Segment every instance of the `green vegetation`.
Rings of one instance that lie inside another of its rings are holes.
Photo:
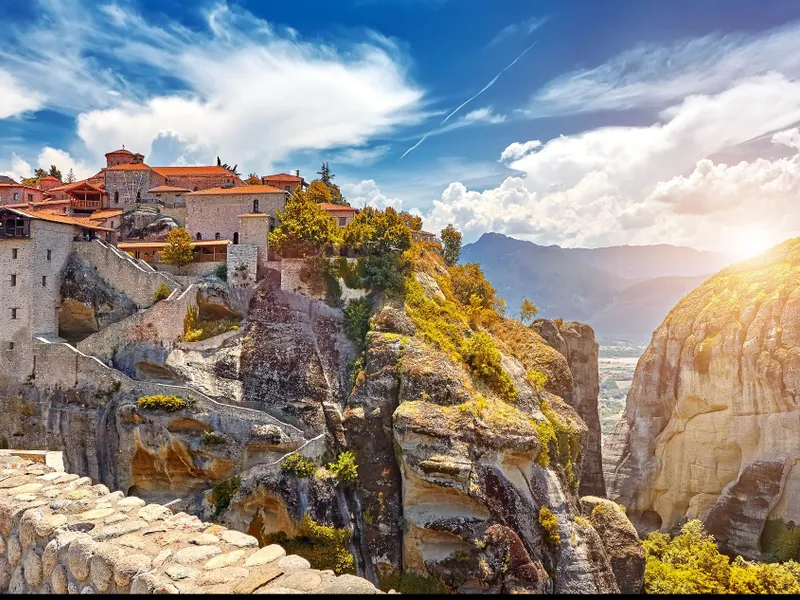
[[[175,412],[183,409],[187,407],[187,402],[181,398],[173,395],[152,395],[138,398],[138,407],[143,410],[162,410],[168,412]]]
[[[379,586],[381,590],[386,591],[393,589],[401,594],[444,594],[452,592],[440,579],[408,571],[393,570],[391,573],[384,575],[379,575]]]
[[[365,298],[350,300],[344,310],[344,331],[348,338],[355,343],[359,352],[363,352],[366,346],[366,340],[370,327],[370,302]]]
[[[546,386],[548,382],[548,377],[542,372],[538,370],[534,369],[529,371],[526,378],[538,395],[544,392]]]
[[[761,545],[768,560],[776,562],[784,562],[790,560],[800,560],[800,528],[793,523],[786,523],[781,520],[768,520],[766,523],[761,535]]]
[[[201,437],[202,442],[207,445],[223,445],[227,443],[227,441],[224,436],[214,431],[207,430],[202,432]]]
[[[358,468],[354,453],[348,450],[343,452],[338,455],[336,461],[328,464],[327,468],[339,482],[344,483],[352,482],[358,480]]]
[[[219,280],[223,281],[227,281],[227,263],[222,263],[215,268],[214,274]]]
[[[209,501],[214,507],[213,517],[215,518],[222,514],[228,508],[233,497],[241,486],[241,476],[235,476],[230,479],[224,481],[213,488]]]
[[[165,283],[162,283],[155,293],[154,296],[154,303],[167,299],[171,293],[169,288],[167,287]]]
[[[700,520],[691,520],[682,527],[681,533],[673,538],[667,534],[651,533],[643,544],[646,556],[645,593],[656,594],[741,593],[800,593],[800,564],[793,561],[782,563],[751,563],[738,557],[731,562],[729,557],[720,553],[713,537],[705,532]]]
[[[533,321],[538,313],[538,309],[531,301],[526,298],[522,302],[519,313],[519,320],[524,323],[527,321]]]
[[[281,471],[284,473],[289,473],[301,478],[313,476],[318,467],[313,461],[297,453],[294,453],[285,458],[281,464]]]
[[[165,239],[167,245],[160,251],[161,260],[166,264],[175,266],[179,268],[186,266],[194,260],[194,250],[192,246],[192,235],[184,228],[178,228],[170,231],[167,235]]]
[[[278,543],[286,550],[287,554],[296,554],[307,559],[310,563],[312,568],[323,570],[331,569],[338,575],[355,572],[354,556],[347,550],[347,544],[351,536],[350,531],[344,528],[340,529],[318,524],[309,515],[305,515],[298,529],[297,535],[293,539],[289,539],[285,532],[279,532],[266,537],[265,543]]]
[[[579,431],[568,419],[560,416],[547,400],[543,400],[541,404],[542,412],[552,426],[556,444],[555,444],[559,462],[563,468],[567,483],[573,492],[577,491],[579,482],[574,465],[579,456],[581,439]]]
[[[346,286],[351,289],[363,289],[367,287],[365,282],[366,274],[365,268],[366,262],[364,257],[352,262],[343,257],[332,259],[333,271],[336,277],[342,278]]]
[[[544,531],[545,541],[553,548],[557,547],[561,540],[558,530],[558,522],[556,517],[546,506],[542,506],[539,511],[538,520]]]
[[[184,320],[183,329],[184,327],[184,342],[194,342],[201,341],[220,334],[239,329],[239,324],[243,318],[239,315],[233,314],[224,318],[218,318],[214,316],[206,314],[201,315],[197,307],[191,305],[187,310]]]
[[[364,207],[344,229],[342,237],[344,245],[366,256],[378,256],[393,253],[401,253],[409,249],[412,243],[411,230],[397,211],[390,207],[382,211],[371,207]]]
[[[441,231],[440,236],[443,248],[443,255],[445,264],[449,267],[455,266],[460,258],[462,242],[462,234],[454,228],[451,223]]]
[[[271,249],[285,257],[300,257],[309,255],[314,256],[320,255],[324,249],[334,247],[340,243],[340,231],[335,219],[324,210],[304,191],[299,186],[288,199],[285,208],[276,212],[280,223],[269,235],[269,245]]]
[[[492,337],[487,332],[480,332],[472,335],[465,343],[463,353],[467,363],[476,375],[485,380],[491,388],[507,401],[514,402],[517,398],[518,393],[512,379],[503,369],[500,363],[501,357]]]

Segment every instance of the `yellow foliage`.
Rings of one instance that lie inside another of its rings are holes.
[[[538,517],[539,522],[543,529],[545,534],[545,539],[552,547],[556,547],[560,542],[560,536],[558,530],[558,522],[556,516],[545,506],[541,506]]]

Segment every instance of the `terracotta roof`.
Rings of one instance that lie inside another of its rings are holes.
[[[192,189],[173,186],[165,185],[161,185],[150,189],[147,193],[156,193],[179,192],[191,192]]]
[[[40,183],[42,181],[48,180],[62,182],[62,180],[57,178],[53,176],[48,175],[39,179]]]
[[[166,177],[171,176],[190,175],[194,176],[213,175],[225,175],[234,176],[231,171],[220,166],[177,166],[173,167],[151,167],[154,171]]]
[[[44,192],[40,188],[14,183],[0,183],[0,187],[7,188],[11,187],[16,188],[22,188],[30,190],[34,190],[38,192]]]
[[[76,226],[99,231],[113,232],[113,229],[104,228],[99,226],[86,217],[72,217],[65,215],[61,215],[40,211],[36,211],[29,209],[10,209],[14,212],[23,216],[31,218],[39,219],[44,221]]]
[[[298,182],[303,181],[304,178],[299,176],[284,173],[262,176],[262,180],[268,180],[285,181]]]
[[[284,194],[286,191],[267,185],[241,185],[237,186],[212,188],[193,192],[188,196],[217,195],[255,194],[279,193]]]
[[[120,209],[107,209],[103,210],[97,210],[87,217],[92,220],[104,220],[122,215],[124,211]]]
[[[352,207],[333,204],[331,203],[319,203],[320,208],[327,211],[358,212],[358,209]]]
[[[117,247],[121,250],[131,250],[143,248],[162,248],[166,246],[168,242],[118,242]],[[214,246],[227,245],[231,244],[231,240],[209,240],[205,241],[193,241],[191,245],[195,247]]]
[[[239,218],[265,218],[269,216],[267,213],[247,213],[239,215]]]
[[[132,163],[130,164],[122,164],[109,167],[105,169],[106,171],[110,170],[114,171],[119,170],[151,170],[151,167],[143,163]]]
[[[7,184],[17,185],[17,182],[12,178],[8,176],[2,175],[0,175],[0,183]]]
[[[106,153],[105,156],[107,156],[113,154],[120,154],[133,155],[133,153],[126,149],[122,148],[117,150]]]

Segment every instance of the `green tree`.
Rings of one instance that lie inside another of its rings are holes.
[[[457,264],[460,257],[462,242],[462,234],[454,228],[452,224],[450,224],[442,230],[440,234],[440,238],[443,246],[444,260],[448,266],[453,266]]]
[[[56,178],[60,180],[62,180],[62,174],[60,170],[54,165],[51,165],[50,168],[48,175]]]
[[[331,172],[328,161],[324,161],[321,166],[321,170],[316,173],[320,176],[319,180],[325,184],[330,185],[335,177],[335,175]]]
[[[223,167],[224,168],[232,172],[234,175],[239,176],[240,174],[237,169],[238,168],[238,164],[231,167],[226,163],[222,163],[222,162],[219,156],[217,156],[217,166]]]
[[[261,185],[262,181],[260,177],[255,173],[250,173],[248,177],[245,181],[246,184],[251,185]]]
[[[400,216],[411,231],[421,231],[423,223],[421,216],[413,215],[408,212],[404,211],[400,212]]]
[[[454,297],[464,306],[476,305],[481,308],[495,310],[496,299],[495,297],[496,291],[486,279],[478,263],[468,263],[467,264],[450,267],[451,285]]]
[[[280,223],[269,235],[269,247],[284,256],[296,256],[319,255],[324,248],[337,245],[340,241],[339,236],[339,228],[335,220],[305,193],[298,188],[288,199],[286,207],[276,212]]]
[[[535,318],[538,313],[538,308],[531,302],[527,298],[522,301],[519,313],[519,320],[524,323],[527,321],[531,321]]]
[[[314,180],[309,184],[308,189],[301,193],[305,194],[308,199],[316,203],[332,203],[332,196],[329,187],[320,180]]]
[[[343,238],[345,245],[367,255],[378,255],[393,252],[401,253],[411,247],[411,230],[397,211],[390,207],[382,211],[371,207],[364,207],[344,229]]]
[[[167,244],[161,252],[161,259],[164,263],[181,268],[191,263],[194,258],[194,250],[192,246],[192,238],[188,231],[184,228],[178,228],[170,231],[165,238]]]
[[[72,168],[71,167],[64,182],[68,184],[73,183],[77,180],[75,176]]]

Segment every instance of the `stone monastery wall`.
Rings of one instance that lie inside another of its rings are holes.
[[[14,456],[0,456],[0,592],[21,593],[107,593],[112,594],[145,593],[379,593],[368,581],[351,575],[335,576],[332,571],[311,570],[308,561],[296,555],[288,555],[279,545],[269,545],[259,549],[254,537],[200,520],[185,513],[173,514],[169,508],[109,490],[105,485],[93,485],[89,478],[67,473]]]

